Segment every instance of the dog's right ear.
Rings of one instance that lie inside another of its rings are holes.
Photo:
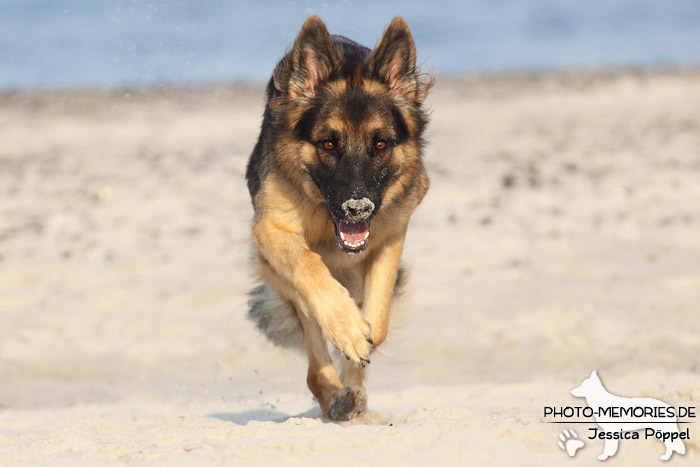
[[[291,52],[287,57],[284,64],[274,74],[274,83],[276,88],[292,99],[302,97],[309,98],[318,97],[322,83],[328,79],[339,66],[340,61],[327,29],[319,17],[313,16],[307,19],[302,27]]]

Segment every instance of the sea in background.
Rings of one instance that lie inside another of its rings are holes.
[[[700,0],[468,0],[439,2],[427,0],[347,1],[248,2],[231,0],[170,1],[112,0],[1,0],[0,5],[0,89],[43,87],[109,87],[129,85],[176,84],[203,84],[217,82],[266,79],[287,46],[291,44],[306,16],[318,14],[332,31],[372,47],[392,17],[402,15],[410,24],[418,47],[419,59],[438,73],[532,71],[551,69],[595,69],[615,67],[694,67],[700,65]]]

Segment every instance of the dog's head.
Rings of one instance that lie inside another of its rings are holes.
[[[588,396],[598,394],[602,387],[602,383],[597,374],[595,369],[588,378],[583,381],[580,385],[575,388],[571,390],[571,394],[576,397],[582,397],[584,398]]]
[[[414,181],[409,179],[411,165],[420,164],[422,135],[427,119],[421,107],[431,83],[416,67],[416,53],[411,33],[404,19],[395,18],[388,27],[374,49],[370,50],[345,38],[329,35],[323,22],[317,17],[311,17],[304,24],[292,49],[277,66],[269,89],[269,107],[275,129],[274,151],[276,162],[285,168],[285,173],[291,174],[309,196],[325,203],[335,226],[338,246],[346,252],[362,251],[368,244],[371,221],[381,208],[388,206],[404,195]]]

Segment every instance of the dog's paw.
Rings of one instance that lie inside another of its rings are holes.
[[[339,391],[338,395],[332,399],[328,412],[328,418],[334,421],[348,421],[357,417],[363,416],[367,410],[367,404],[363,391],[346,387]]]
[[[572,429],[565,429],[559,433],[559,437],[558,446],[563,450],[567,452],[570,457],[574,457],[577,451],[584,446],[584,442],[578,438],[576,432]]]
[[[355,363],[364,366],[370,363],[369,356],[373,342],[371,338],[371,326],[364,318],[353,301],[347,296],[347,301],[343,306],[339,308],[338,312],[324,320],[319,320],[322,328],[325,335],[335,347],[339,349],[347,358]]]

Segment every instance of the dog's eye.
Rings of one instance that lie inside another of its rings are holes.
[[[375,144],[375,148],[380,151],[381,151],[385,150],[388,146],[388,144],[386,141],[382,140],[378,140]]]
[[[336,145],[334,141],[330,140],[324,140],[321,144],[322,148],[327,151],[331,151],[335,149],[336,147]]]

